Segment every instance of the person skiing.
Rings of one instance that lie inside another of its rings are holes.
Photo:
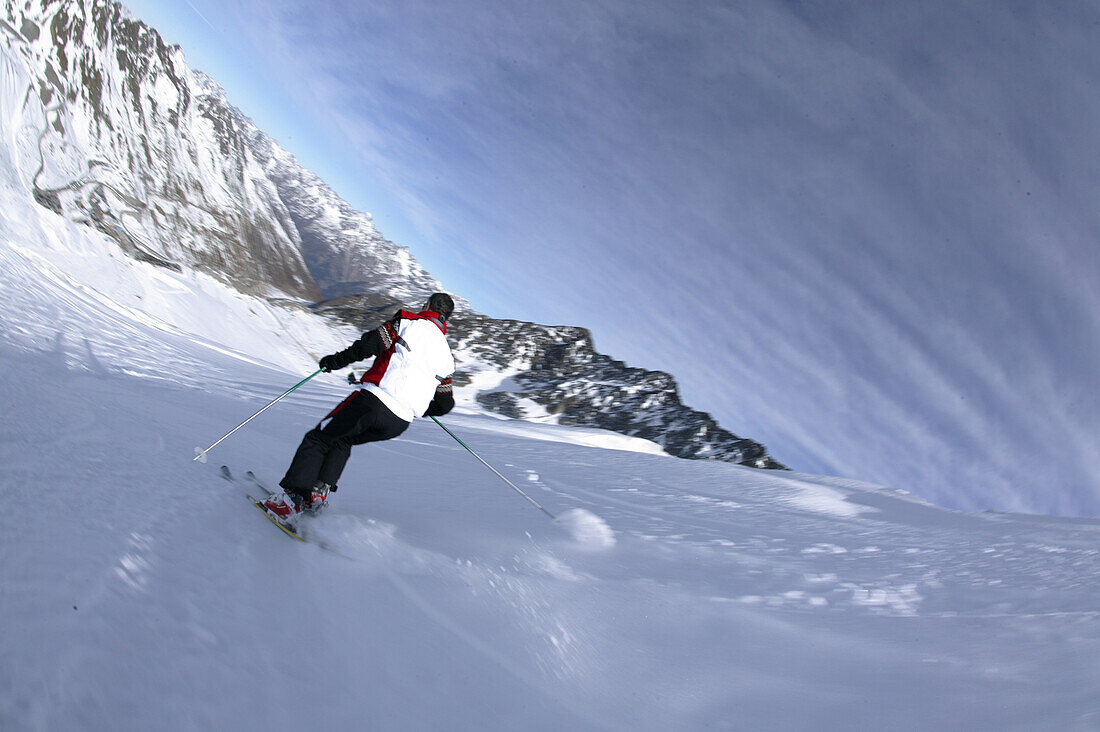
[[[447,323],[454,310],[454,300],[445,292],[431,295],[421,312],[399,311],[388,321],[365,333],[348,348],[320,359],[318,366],[327,373],[373,356],[376,360],[360,381],[364,386],[335,407],[316,427],[305,434],[280,485],[285,491],[266,500],[263,506],[279,517],[287,519],[303,511],[315,511],[324,505],[329,493],[335,491],[353,445],[391,439],[403,433],[416,416],[443,416],[454,407],[452,376],[455,369],[454,359],[446,339]]]

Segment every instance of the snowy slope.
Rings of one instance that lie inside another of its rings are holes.
[[[216,449],[205,467],[190,457],[310,371],[316,358],[348,337],[303,310],[252,299],[194,271],[173,272],[126,258],[112,241],[36,206],[6,167],[0,186],[0,401],[2,405],[0,511],[0,725],[1,729],[831,729],[1088,730],[1100,728],[1100,524],[1094,521],[948,512],[884,488],[652,454],[652,444],[596,431],[502,420],[478,412],[472,400],[444,420],[501,471],[557,515],[581,508],[601,518],[614,537],[578,536],[546,519],[428,421],[418,421],[399,440],[357,448],[330,510],[307,528],[337,551],[292,542],[273,528],[216,471],[220,461],[277,480],[301,434],[347,391],[338,374],[315,379]]]

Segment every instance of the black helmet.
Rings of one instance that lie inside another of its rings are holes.
[[[427,302],[426,309],[438,313],[442,321],[446,322],[454,311],[454,302],[450,295],[443,293],[436,293],[431,295]]]

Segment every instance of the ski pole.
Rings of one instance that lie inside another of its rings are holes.
[[[514,484],[487,462],[449,429],[432,415],[431,419],[483,464],[493,472],[513,489],[535,506],[552,520],[556,521],[556,517],[535,501],[528,495]]]
[[[204,450],[198,447],[195,448],[196,454],[192,461],[206,462],[206,454],[215,447],[227,438],[260,414],[288,395],[307,381],[322,373],[323,369],[319,369],[299,382],[251,416]]]

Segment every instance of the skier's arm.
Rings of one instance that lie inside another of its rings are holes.
[[[445,378],[437,388],[435,394],[424,415],[425,417],[442,416],[448,413],[455,405],[453,394],[453,384],[451,378]]]
[[[351,364],[368,358],[377,356],[392,347],[397,338],[397,325],[400,319],[400,312],[394,318],[375,329],[365,333],[349,347],[332,355],[326,356],[320,360],[319,365],[323,370],[328,371],[341,369]]]

